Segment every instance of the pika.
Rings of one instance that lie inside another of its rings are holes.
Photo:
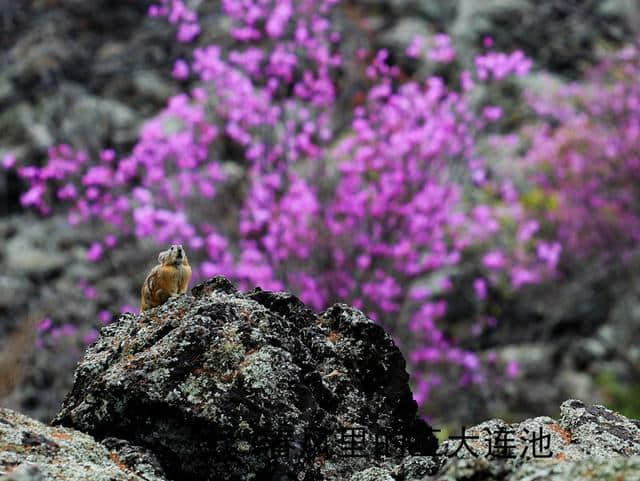
[[[163,304],[169,298],[186,292],[192,273],[187,257],[182,245],[171,245],[169,249],[158,254],[158,264],[153,268],[144,281],[141,291],[141,312]]]

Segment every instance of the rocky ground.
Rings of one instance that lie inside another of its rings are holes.
[[[97,443],[93,437],[72,429],[48,426],[16,412],[3,408],[0,411],[0,472],[4,481],[43,481],[52,479],[69,480],[104,480],[131,481],[135,480],[162,481],[167,479],[153,455],[138,448],[134,457],[131,450],[121,444]]]
[[[407,456],[397,463],[383,462],[355,473],[346,479],[353,481],[459,481],[472,479],[478,481],[492,480],[517,481],[535,480],[568,481],[583,479],[618,481],[637,481],[640,477],[640,437],[638,423],[601,406],[584,404],[577,400],[569,400],[562,404],[560,420],[541,416],[510,425],[498,418],[467,429],[468,436],[485,437],[482,441],[467,442],[478,456],[474,457],[464,448],[455,456],[451,456],[461,441],[448,441],[441,445],[436,456]],[[110,438],[97,442],[93,437],[76,430],[62,427],[51,427],[3,407],[0,411],[0,432],[3,444],[0,453],[0,481],[44,481],[50,479],[72,481],[94,480],[165,481],[170,480],[153,452],[122,439]],[[493,433],[508,432],[515,456],[525,452],[525,456],[509,459],[500,457],[505,453],[487,457],[488,442],[486,429]],[[540,448],[533,457],[533,435],[542,432]],[[287,480],[287,477],[276,476],[257,479]]]
[[[507,481],[595,479],[602,480],[640,480],[640,423],[601,406],[570,400],[562,403],[558,420],[545,415],[513,424],[496,418],[454,433],[438,446],[431,427],[419,417],[409,387],[404,358],[389,336],[357,309],[339,303],[317,315],[291,294],[260,291],[238,292],[226,279],[217,277],[196,285],[191,292],[140,315],[126,314],[102,330],[100,339],[90,347],[76,370],[73,385],[51,427],[8,409],[0,409],[0,481],[83,480],[155,480],[207,479],[401,481],[503,480]]]

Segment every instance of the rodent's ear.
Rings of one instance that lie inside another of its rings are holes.
[[[164,264],[165,260],[167,259],[169,255],[169,251],[167,250],[168,251],[163,251],[159,253],[158,258],[158,263],[160,264]]]

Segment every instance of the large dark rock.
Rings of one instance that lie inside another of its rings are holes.
[[[255,290],[241,295],[225,278],[217,277],[193,287],[192,296],[181,296],[139,316],[124,314],[117,322],[103,329],[100,338],[88,351],[76,370],[74,386],[53,423],[84,430],[100,439],[113,436],[152,450],[171,479],[324,479],[343,479],[355,472],[391,460],[400,460],[407,451],[431,456],[438,446],[430,427],[416,416],[417,406],[410,391],[403,356],[383,329],[349,306],[338,304],[317,315],[291,294]],[[350,436],[364,434],[363,445],[346,445]],[[385,439],[388,447],[379,452]]]

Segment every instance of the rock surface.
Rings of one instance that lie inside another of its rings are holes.
[[[410,390],[403,356],[384,330],[355,309],[338,303],[321,314],[315,314],[293,295],[255,290],[241,295],[226,279],[217,277],[193,287],[192,296],[180,296],[139,316],[127,314],[102,330],[100,339],[90,347],[76,370],[74,385],[54,423],[79,429],[100,438],[117,437],[152,450],[171,479],[301,479],[310,480],[345,479],[355,472],[392,460],[400,461],[406,452],[434,454],[438,444],[429,426],[416,416],[417,407]],[[384,440],[389,445],[381,451]]]
[[[585,404],[577,400],[568,400],[562,404],[558,421],[546,416],[509,424],[499,419],[490,420],[465,430],[468,445],[460,447],[460,433],[455,433],[441,445],[435,456],[407,456],[403,459],[384,458],[379,461],[370,458],[359,461],[360,471],[351,474],[339,460],[325,459],[320,478],[309,476],[312,463],[298,467],[299,477],[284,471],[256,473],[255,479],[347,479],[351,481],[487,481],[491,480],[514,481],[562,481],[585,480],[637,481],[640,477],[640,421],[628,419],[602,406]],[[181,431],[155,433],[157,452],[143,448],[128,440],[109,437],[97,442],[90,436],[72,429],[48,426],[7,409],[0,409],[0,481],[91,480],[103,481],[136,480],[159,481],[189,479],[231,479],[231,471],[215,475],[202,472],[196,477],[186,477],[175,469],[174,463],[180,465],[180,445],[174,444],[175,457],[171,458],[160,445],[163,441],[175,443]],[[256,459],[256,453],[240,452],[226,463],[227,467],[237,472]],[[276,295],[270,308],[286,307],[292,299]],[[226,411],[218,413],[221,420],[228,414],[231,421],[238,406],[227,404]],[[199,433],[207,432],[208,421],[201,416]],[[500,433],[509,433],[501,438],[510,449],[500,449]],[[193,463],[198,464],[200,452],[194,452]],[[252,437],[244,446],[255,444],[257,437]],[[150,421],[155,414],[163,415],[157,411],[148,415]],[[196,432],[196,424],[191,424],[192,434]],[[249,425],[248,420],[242,428],[246,431]],[[490,441],[493,455],[488,454]],[[249,472],[244,479],[252,479]]]
[[[43,481],[47,480],[84,481],[88,479],[95,481],[166,481],[163,473],[151,454],[139,448],[130,448],[122,454],[118,448],[108,449],[88,435],[74,430],[61,427],[51,427],[8,409],[0,408],[0,481]]]
[[[491,480],[520,481],[546,480],[565,481],[584,479],[603,480],[640,480],[640,421],[631,420],[602,406],[585,404],[577,400],[567,400],[560,407],[560,419],[556,421],[548,416],[538,417],[513,424],[508,424],[498,418],[465,429],[466,445],[462,445],[461,432],[454,433],[451,438],[440,445],[437,457],[409,457],[395,468],[379,470],[375,479],[389,479],[394,481],[419,479],[423,481]],[[370,469],[353,475],[351,481],[366,480]],[[441,466],[434,469],[433,464]]]

